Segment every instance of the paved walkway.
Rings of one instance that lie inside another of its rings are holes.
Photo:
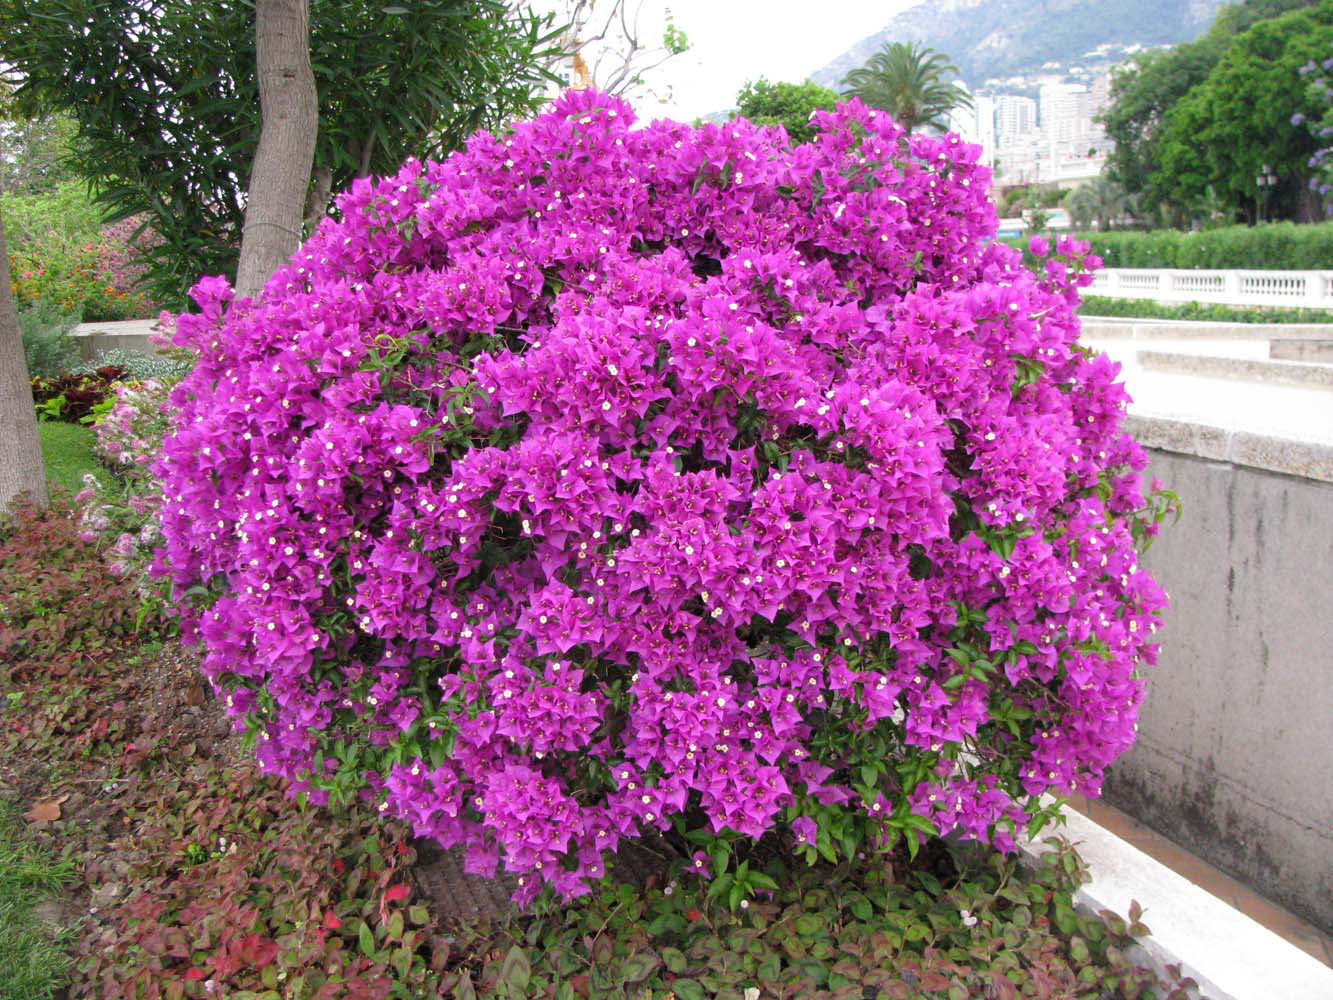
[[[1113,322],[1102,320],[1085,320],[1084,344],[1103,352],[1122,365],[1122,378],[1132,398],[1130,413],[1199,423],[1228,430],[1242,431],[1321,444],[1333,444],[1333,390],[1313,386],[1301,387],[1270,383],[1257,379],[1228,378],[1149,370],[1139,363],[1139,351],[1268,361],[1270,338],[1297,335],[1303,340],[1324,337],[1333,342],[1333,327],[1282,331],[1270,326],[1232,324]]]

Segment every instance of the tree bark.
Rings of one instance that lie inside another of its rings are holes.
[[[45,470],[31,388],[10,278],[3,226],[0,221],[0,271],[4,272],[0,292],[0,513],[4,512],[18,495],[27,493],[44,508],[47,502]]]
[[[310,179],[318,125],[318,100],[309,57],[308,0],[258,0],[256,7],[256,53],[262,124],[250,181],[236,284],[236,298],[257,297],[272,274],[290,259],[302,242],[302,215]]]

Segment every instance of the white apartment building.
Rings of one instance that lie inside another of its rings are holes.
[[[1036,131],[1038,123],[1038,107],[1036,102],[1030,98],[1013,95],[998,95],[994,100],[994,124],[998,146],[1002,148],[1022,136],[1028,135]]]
[[[995,102],[991,97],[972,95],[973,108],[959,107],[950,112],[947,130],[958,133],[964,140],[982,147],[980,162],[989,167],[994,165],[997,146]],[[966,87],[959,81],[958,86],[966,92]]]
[[[1087,88],[1081,84],[1050,81],[1042,84],[1040,90],[1040,127],[1045,141],[1056,143],[1073,143],[1085,138],[1091,126],[1090,106]]]

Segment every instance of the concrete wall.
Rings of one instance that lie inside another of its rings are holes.
[[[116,349],[152,354],[160,353],[158,347],[152,343],[151,337],[159,331],[157,319],[150,319],[78,324],[70,336],[79,347],[82,360],[91,361],[99,352]]]
[[[1106,785],[1107,800],[1327,931],[1333,932],[1333,484],[1327,455],[1311,456],[1309,447],[1270,441],[1267,449],[1219,443],[1216,429],[1139,418],[1131,429],[1150,448],[1151,472],[1182,496],[1183,514],[1178,524],[1166,526],[1144,560],[1170,595],[1160,665],[1151,670],[1137,746],[1113,767]],[[1219,457],[1236,451],[1274,456],[1269,469]],[[1292,475],[1275,468],[1309,470],[1314,474]]]

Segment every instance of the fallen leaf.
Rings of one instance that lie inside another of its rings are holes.
[[[37,802],[23,817],[33,822],[46,821],[55,821],[61,818],[61,805],[70,798],[70,792],[42,799]]]

